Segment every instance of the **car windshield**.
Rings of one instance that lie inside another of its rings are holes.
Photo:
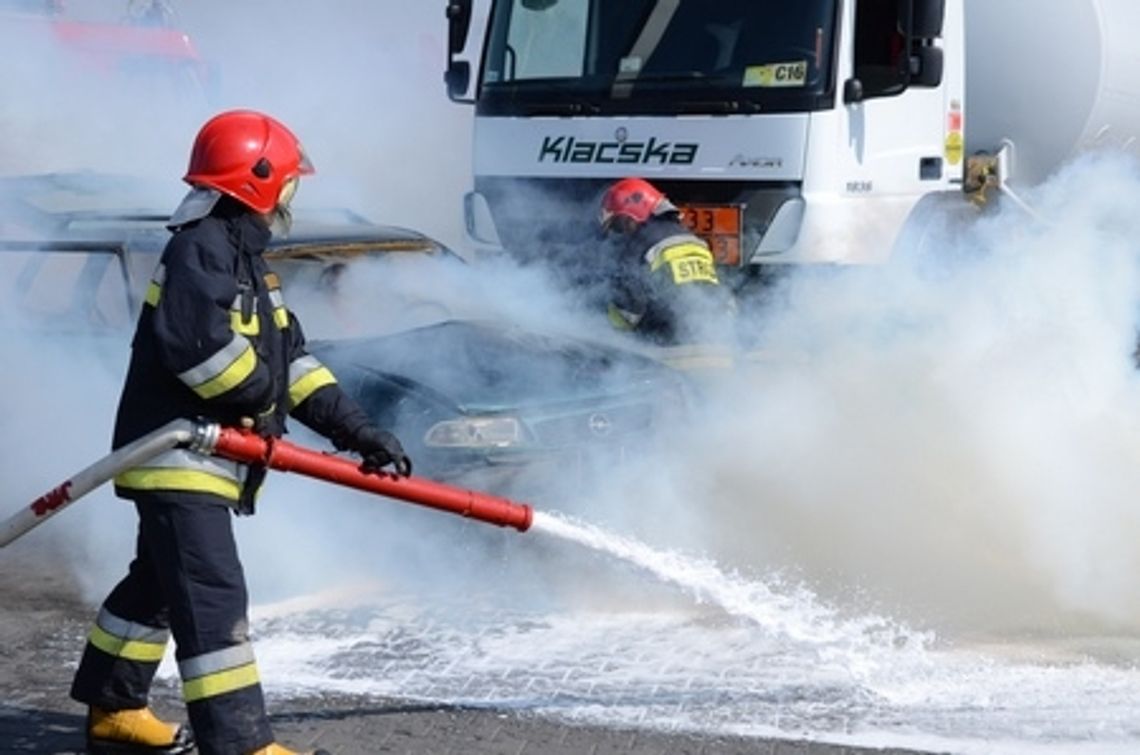
[[[552,106],[571,98],[600,110],[693,109],[697,103],[744,103],[771,109],[812,109],[820,96],[830,92],[832,51],[836,9],[836,0],[627,0],[619,3],[600,0],[502,0],[495,5],[483,71],[481,102],[505,107],[508,100],[518,108]]]

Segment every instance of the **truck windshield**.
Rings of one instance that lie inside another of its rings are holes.
[[[807,110],[828,107],[833,97],[832,52],[837,0],[522,0],[497,0],[493,9],[481,81],[480,104],[482,111],[533,112],[712,112],[770,110]]]

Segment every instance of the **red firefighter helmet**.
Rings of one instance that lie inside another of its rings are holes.
[[[626,217],[638,225],[645,223],[650,217],[678,209],[666,197],[663,193],[647,181],[641,178],[629,177],[620,180],[611,185],[602,198],[600,219],[603,229],[608,228],[617,217]]]
[[[216,115],[203,125],[194,142],[187,172],[183,179],[192,186],[210,188],[230,196],[259,213],[270,213],[295,190],[298,177],[314,173],[314,169],[297,138],[284,124],[265,114],[250,110],[233,110]]]

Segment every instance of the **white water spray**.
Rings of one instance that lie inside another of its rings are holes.
[[[715,562],[672,551],[659,550],[637,540],[606,531],[593,525],[549,512],[535,512],[531,531],[562,538],[637,566],[665,582],[679,587],[699,601],[714,604],[730,615],[748,620],[768,631],[794,641],[822,645],[841,644],[899,648],[915,641],[920,648],[926,645],[928,639],[886,619],[872,616],[843,620],[833,608],[822,605],[806,588],[798,587],[780,593],[761,581],[750,580],[740,575],[722,571]]]

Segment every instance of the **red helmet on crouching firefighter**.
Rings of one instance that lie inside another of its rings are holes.
[[[627,177],[616,182],[607,189],[601,200],[600,223],[604,231],[614,230],[629,232],[648,221],[651,217],[679,212],[677,208],[660,190],[644,179],[635,177]]]
[[[289,128],[271,116],[252,110],[231,110],[213,117],[199,130],[192,149],[187,172],[182,179],[194,188],[174,214],[170,225],[179,225],[204,217],[222,195],[228,196],[261,215],[282,215],[287,219],[289,205],[296,191],[300,176],[314,173],[314,169],[298,139]]]

